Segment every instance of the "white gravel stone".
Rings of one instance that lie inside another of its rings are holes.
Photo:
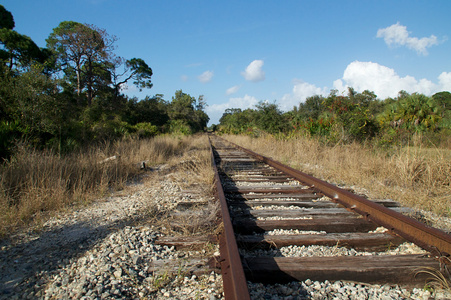
[[[418,289],[409,290],[398,286],[357,284],[352,282],[339,281],[331,282],[327,281],[323,282],[313,282],[309,279],[303,282],[292,282],[284,285],[278,284],[265,284],[248,282],[248,286],[250,293],[252,299],[327,299],[349,299],[353,300],[368,299],[388,299],[392,300],[409,299],[421,300],[426,299],[451,299],[451,293],[444,291],[437,291],[432,294],[428,290]]]
[[[152,262],[170,259],[184,261],[191,257],[205,257],[205,251],[177,251],[172,247],[154,245],[155,239],[163,234],[151,224],[138,221],[146,218],[149,212],[165,212],[175,209],[178,203],[188,199],[174,175],[164,177],[156,184],[141,184],[130,187],[130,193],[120,192],[83,207],[78,207],[56,214],[48,220],[38,232],[24,232],[0,243],[0,299],[137,299],[141,298],[156,299],[223,299],[221,275],[215,273],[193,277],[185,277],[182,266],[179,275],[166,275],[152,272]]]
[[[265,232],[264,234],[269,235],[298,235],[302,234],[307,235],[315,235],[328,234],[324,231],[306,231],[295,229],[288,229],[290,230],[284,229],[276,229],[274,230]]]

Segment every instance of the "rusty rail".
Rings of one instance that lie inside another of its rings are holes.
[[[226,141],[261,161],[310,186],[317,189],[334,201],[343,205],[349,210],[354,211],[377,224],[386,228],[391,232],[396,234],[418,245],[439,258],[451,255],[451,235],[435,228],[430,227],[414,219],[380,205],[321,180],[300,171],[292,168],[272,159],[256,153],[233,143]]]
[[[240,299],[245,300],[250,299],[247,283],[238,249],[226,199],[224,193],[221,183],[215,160],[213,148],[209,138],[212,164],[215,174],[215,179],[216,193],[220,203],[222,220],[224,227],[219,236],[220,258],[221,274],[222,272],[224,294],[226,299]]]

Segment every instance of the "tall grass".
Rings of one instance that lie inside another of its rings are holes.
[[[63,209],[69,205],[88,203],[93,199],[111,190],[122,188],[126,182],[137,176],[142,172],[139,167],[140,162],[145,161],[147,166],[162,164],[181,157],[189,150],[208,146],[206,137],[159,136],[149,140],[127,139],[115,142],[104,143],[103,145],[68,155],[60,156],[49,151],[40,151],[30,148],[25,145],[19,145],[14,155],[10,161],[3,163],[0,167],[0,237],[23,225],[27,225],[35,221],[39,221],[50,212]],[[115,159],[105,160],[115,155]]]
[[[390,149],[382,149],[372,145],[363,145],[358,143],[348,144],[324,145],[320,140],[306,137],[297,137],[286,140],[277,139],[270,135],[257,138],[230,135],[224,137],[233,142],[290,165],[305,172],[332,182],[349,186],[355,186],[366,189],[371,198],[390,198],[411,207],[428,210],[443,215],[451,216],[451,153],[449,149],[426,148],[418,141],[421,139],[413,139],[411,145],[407,147],[394,147]]]

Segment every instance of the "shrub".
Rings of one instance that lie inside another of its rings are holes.
[[[136,135],[140,138],[149,138],[157,135],[158,133],[158,131],[157,126],[150,124],[152,123],[146,122],[141,122],[143,123],[139,123],[133,126],[133,129],[136,130]]]
[[[98,141],[107,140],[113,140],[125,136],[130,133],[134,129],[126,122],[121,121],[117,118],[111,120],[103,120],[96,123],[92,126],[92,131],[94,138],[94,140]]]
[[[193,133],[193,131],[192,129],[186,121],[182,120],[178,119],[180,120],[171,120],[169,123],[169,132],[174,134],[189,135]]]

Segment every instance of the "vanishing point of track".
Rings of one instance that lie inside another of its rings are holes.
[[[278,162],[228,142],[216,136],[211,136],[212,161],[215,172],[217,196],[220,201],[223,229],[219,237],[220,251],[220,265],[223,276],[225,299],[250,299],[246,281],[270,283],[279,283],[309,279],[321,281],[328,280],[345,280],[369,283],[389,283],[407,285],[424,284],[425,277],[419,276],[418,270],[429,268],[440,268],[446,263],[451,252],[451,236],[439,230],[427,226],[400,213],[402,209],[393,201],[371,201],[284,165]],[[347,247],[365,251],[383,251],[390,247],[396,247],[407,240],[428,251],[428,255],[378,255],[356,256],[306,257],[241,257],[238,249],[279,248],[290,245],[308,246],[315,245]],[[299,234],[281,235],[268,235],[264,233],[275,229],[298,230]],[[386,228],[385,232],[376,230],[382,226]],[[287,207],[294,207],[297,209],[283,209]]]

